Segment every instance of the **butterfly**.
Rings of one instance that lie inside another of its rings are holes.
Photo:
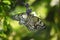
[[[27,9],[25,13],[23,13],[17,14],[12,16],[12,19],[19,21],[19,24],[22,24],[26,26],[29,30],[34,31],[40,30],[46,28],[45,24],[44,23],[39,17],[35,16],[32,14],[31,13],[32,9],[29,8],[29,4],[25,4],[26,9]]]
[[[12,18],[15,20],[19,21],[19,24],[25,25],[28,29],[28,30],[35,31],[45,29],[46,27],[44,23],[40,18],[33,15],[32,14],[28,15],[26,13],[23,13],[14,15],[13,16]]]

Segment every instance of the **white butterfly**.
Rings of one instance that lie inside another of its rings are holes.
[[[36,14],[35,16],[31,14],[29,15],[26,14],[26,13],[23,13],[19,14],[13,15],[13,19],[19,21],[19,24],[23,24],[24,25],[30,30],[35,31],[40,30],[46,28],[45,24],[44,24],[40,18],[36,17]]]

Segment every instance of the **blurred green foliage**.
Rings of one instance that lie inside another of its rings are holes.
[[[60,15],[59,11],[60,5],[59,4],[59,0],[55,1],[57,0],[0,0],[0,40],[60,40]],[[21,25],[18,23],[19,22],[12,19],[11,20],[11,16],[17,14],[22,13],[26,11],[26,8],[25,8],[23,4],[22,6],[22,2],[28,3],[29,4],[31,9],[32,9],[32,12],[36,12],[37,16],[42,19],[43,19],[47,27],[46,28],[46,29],[35,32],[32,32],[27,29],[24,25]]]

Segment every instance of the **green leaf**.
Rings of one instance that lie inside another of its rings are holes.
[[[3,3],[10,5],[12,3],[8,0],[3,0]]]

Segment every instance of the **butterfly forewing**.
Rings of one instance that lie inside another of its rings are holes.
[[[28,16],[27,14],[18,14],[13,16],[15,20],[18,20],[20,24],[21,24],[25,25],[28,29],[33,31],[34,29],[34,31],[44,29],[45,28],[45,24],[43,23],[41,19],[35,16],[31,15]]]

